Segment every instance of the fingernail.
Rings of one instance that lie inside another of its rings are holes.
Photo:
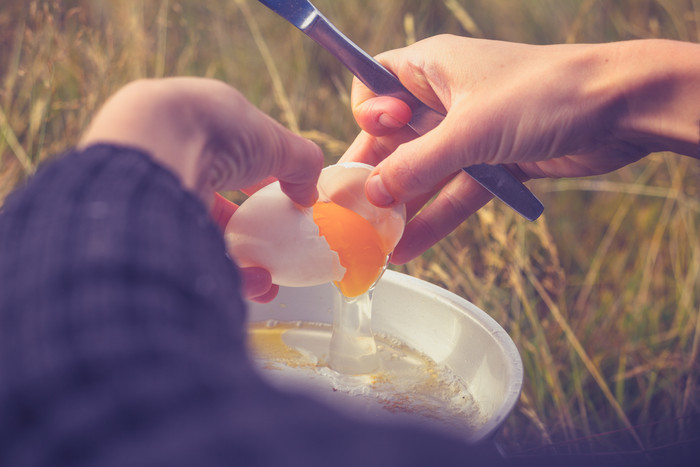
[[[395,201],[386,188],[379,174],[370,177],[366,184],[366,190],[369,200],[374,204],[378,206],[386,206],[391,204]]]
[[[403,127],[406,123],[401,122],[390,115],[386,113],[381,113],[377,121],[383,126],[389,128],[398,128]]]

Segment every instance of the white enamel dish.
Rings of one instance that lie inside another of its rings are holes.
[[[473,428],[467,432],[455,434],[473,443],[487,440],[497,432],[513,409],[519,397],[523,380],[522,360],[512,340],[501,326],[480,308],[455,294],[420,279],[388,270],[375,288],[372,322],[372,330],[395,337],[431,358],[438,364],[447,366],[463,380],[479,408],[480,415]],[[334,292],[332,284],[310,287],[281,287],[276,300],[266,304],[249,303],[249,318],[250,322],[271,320],[331,323]],[[262,375],[274,385],[293,390],[310,392],[341,410],[369,418],[382,419],[396,414],[378,413],[376,406],[359,411],[354,401],[336,392],[319,392],[307,377],[294,376],[294,372],[268,371],[261,367]]]

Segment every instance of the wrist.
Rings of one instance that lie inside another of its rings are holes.
[[[206,143],[206,135],[197,111],[195,99],[191,99],[183,92],[175,92],[169,84],[158,80],[138,80],[125,86],[110,98],[100,110],[79,142],[78,147],[84,147],[97,143],[108,143],[129,146],[145,151],[158,163],[173,172],[185,187],[202,198],[208,199],[210,193],[202,193],[202,182],[204,165],[201,160],[202,149]]]
[[[669,151],[698,158],[700,129],[700,96],[700,45],[669,40],[638,40],[600,45],[607,50],[604,56],[610,57],[614,62],[613,82],[620,109],[613,131],[618,138],[643,149],[648,153],[660,151]]]

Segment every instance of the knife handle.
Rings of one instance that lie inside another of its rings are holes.
[[[304,31],[307,35],[332,54],[362,82],[377,95],[386,95],[398,98],[409,104],[412,108],[423,103],[407,90],[395,76],[376,60],[348,38],[319,12],[314,19]]]

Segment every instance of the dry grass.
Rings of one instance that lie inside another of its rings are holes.
[[[431,251],[401,269],[464,296],[488,312],[507,329],[522,353],[526,380],[520,403],[500,438],[507,452],[524,455],[546,448],[554,452],[659,452],[664,445],[687,442],[695,432],[690,424],[698,412],[700,329],[700,167],[696,161],[670,154],[658,154],[608,176],[587,180],[537,181],[530,185],[546,204],[545,216],[531,224],[492,202]],[[82,0],[15,2],[3,0],[0,13],[0,199],[35,170],[37,164],[74,143],[97,107],[122,84],[139,77],[186,75],[217,77],[237,87],[255,104],[291,128],[323,145],[330,163],[340,156],[357,131],[348,106],[350,76],[333,58],[265,8],[251,0],[197,2],[193,1]],[[338,2],[317,0],[317,6],[371,54],[443,32],[533,43],[588,42],[650,37],[663,37],[697,42],[700,38],[700,2],[660,0],[450,0],[429,2],[416,0]]]

